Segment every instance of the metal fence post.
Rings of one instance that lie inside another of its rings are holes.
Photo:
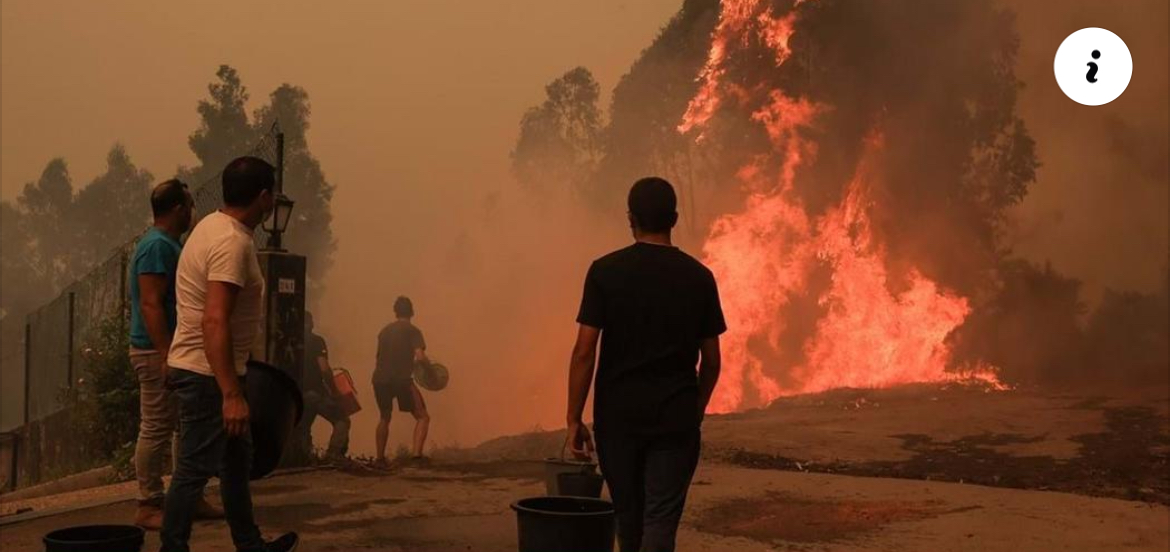
[[[24,393],[23,416],[23,423],[26,427],[30,420],[30,416],[31,366],[31,324],[26,321],[24,335]]]
[[[129,292],[128,285],[128,264],[129,262],[127,249],[123,248],[120,254],[120,286],[119,290],[120,296],[119,303],[120,307],[119,314],[119,327],[123,335],[128,332],[129,303],[128,296]]]
[[[68,294],[68,316],[67,353],[67,360],[68,388],[73,388],[74,384],[74,344],[75,322],[75,292],[71,291]]]

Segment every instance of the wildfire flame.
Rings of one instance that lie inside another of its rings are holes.
[[[901,276],[897,292],[892,292],[883,247],[874,237],[868,214],[876,172],[872,168],[882,159],[881,131],[873,130],[839,204],[814,218],[796,196],[792,186],[798,170],[816,155],[816,144],[801,135],[828,106],[772,90],[751,118],[765,127],[772,146],[771,159],[779,159],[779,175],[764,157],[740,169],[738,176],[748,194],[743,211],[716,219],[703,247],[704,259],[717,276],[730,329],[724,338],[724,377],[708,409],[712,412],[731,412],[746,404],[745,390],[751,389],[762,404],[788,394],[816,392],[839,387],[880,387],[917,382],[936,382],[976,379],[1002,389],[991,367],[979,366],[959,373],[946,370],[951,356],[945,339],[971,312],[967,299],[949,292],[915,270]],[[778,16],[761,0],[724,0],[706,63],[699,75],[700,88],[689,104],[677,131],[684,133],[697,131],[696,141],[718,109],[732,99],[745,106],[745,86],[725,81],[728,56],[754,39],[772,50],[778,67],[791,57],[790,40],[799,21],[801,0],[786,14]],[[809,295],[814,274],[827,269],[830,282],[817,292],[816,303],[823,313],[803,343],[800,358],[780,381],[765,363],[783,353],[780,341],[788,323],[781,313],[795,298]]]

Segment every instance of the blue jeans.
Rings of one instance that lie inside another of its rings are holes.
[[[171,369],[168,384],[180,404],[179,444],[173,477],[166,496],[163,526],[161,532],[161,552],[189,552],[189,541],[196,506],[210,477],[217,476],[220,480],[220,491],[226,518],[230,528],[233,542],[239,552],[260,552],[266,549],[260,531],[254,521],[249,482],[252,459],[252,445],[250,432],[238,437],[229,437],[225,431],[222,410],[222,395],[215,378],[180,369]]]

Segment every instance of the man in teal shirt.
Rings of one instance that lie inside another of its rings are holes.
[[[166,358],[176,326],[176,303],[175,280],[181,248],[180,237],[192,227],[193,199],[182,181],[172,179],[157,185],[151,195],[154,224],[138,242],[130,264],[129,285],[131,318],[130,327],[130,358],[140,385],[141,424],[135,453],[136,475],[141,495],[134,522],[145,529],[157,530],[161,527],[165,492],[162,479],[168,454],[173,458],[173,434],[176,428],[177,408],[166,387]],[[220,517],[218,510],[205,502],[201,512],[207,517]]]

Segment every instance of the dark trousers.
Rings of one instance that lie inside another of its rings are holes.
[[[618,538],[621,552],[671,552],[675,550],[675,539],[691,480],[697,465],[700,451],[700,433],[697,429],[690,432],[656,436],[637,436],[614,434],[599,429],[595,437],[599,463],[615,506]]]
[[[241,552],[263,552],[264,545],[259,528],[254,522],[249,482],[252,459],[251,434],[230,438],[225,431],[222,412],[222,394],[214,378],[179,369],[171,369],[168,383],[180,404],[180,423],[178,455],[172,480],[166,496],[163,526],[161,532],[161,552],[189,552],[188,544],[196,505],[209,478],[215,476],[219,477],[222,502],[234,545]]]
[[[311,429],[316,417],[320,416],[330,423],[332,427],[332,432],[326,452],[326,457],[345,457],[349,446],[350,420],[338,404],[328,393],[317,390],[309,390],[304,393],[304,400],[305,410],[299,429],[306,444],[311,444]]]

